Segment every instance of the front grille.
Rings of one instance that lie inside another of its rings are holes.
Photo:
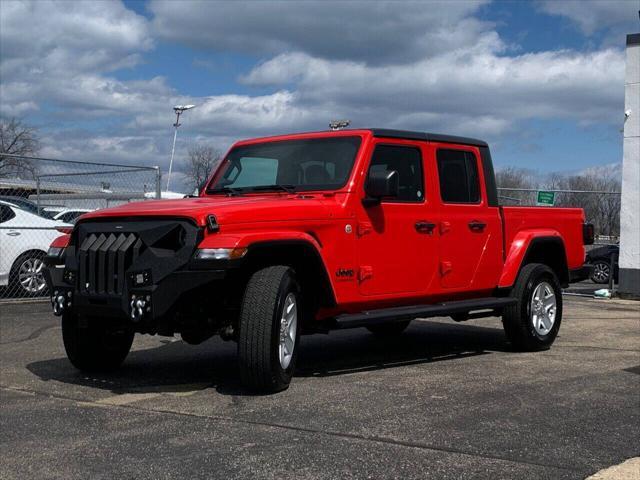
[[[78,287],[81,292],[92,294],[103,294],[118,295],[123,293],[125,282],[125,273],[140,254],[143,243],[135,233],[91,233],[85,237],[78,251],[78,279],[79,283]]]

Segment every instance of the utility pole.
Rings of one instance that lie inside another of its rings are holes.
[[[174,124],[174,134],[171,155],[169,169],[167,179],[167,184],[166,191],[169,191],[172,170],[172,166],[174,157],[178,128],[180,126],[179,119],[181,114],[185,111],[191,109],[195,107],[195,105],[179,105],[173,107],[174,111],[176,115],[176,120]]]

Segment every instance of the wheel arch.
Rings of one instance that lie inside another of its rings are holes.
[[[304,292],[317,291],[317,297],[313,300],[318,304],[315,306],[329,307],[336,306],[336,297],[325,263],[317,246],[305,239],[280,239],[259,241],[249,244],[247,253],[243,259],[241,270],[244,277],[248,279],[251,274],[260,269],[273,265],[286,265],[292,268],[296,273],[297,279]],[[313,289],[307,288],[310,286],[317,287]]]
[[[10,273],[13,273],[17,265],[19,260],[29,254],[41,254],[43,257],[46,256],[46,251],[42,250],[38,248],[28,248],[18,254],[15,258],[11,265],[10,269]]]
[[[533,233],[517,236],[512,243],[512,247],[506,260],[505,265],[499,284],[499,288],[508,288],[512,287],[520,271],[525,265],[533,263],[541,263],[551,268],[557,276],[561,286],[566,287],[569,283],[569,271],[565,245],[561,236],[556,232],[550,232],[543,235],[537,235]]]

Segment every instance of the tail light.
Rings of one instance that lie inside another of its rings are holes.
[[[595,238],[595,234],[594,225],[590,223],[584,223],[583,226],[583,244],[586,245],[592,245],[594,242]]]
[[[56,230],[61,233],[66,234],[68,235],[72,233],[73,227],[61,226],[57,227],[55,227]]]

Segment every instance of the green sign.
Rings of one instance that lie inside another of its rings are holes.
[[[555,201],[555,192],[545,191],[537,191],[537,206],[553,206]]]

